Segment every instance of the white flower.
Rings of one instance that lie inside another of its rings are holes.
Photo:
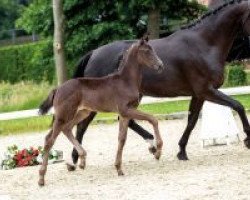
[[[54,150],[53,150],[50,152],[53,157],[58,157],[58,152]]]
[[[42,163],[43,159],[41,154],[40,153],[37,157],[37,161],[38,163]]]

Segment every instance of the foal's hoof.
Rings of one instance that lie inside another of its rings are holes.
[[[177,154],[178,159],[184,161],[185,161],[189,160],[186,153],[180,152]]]
[[[79,166],[80,169],[84,170],[86,165],[85,163],[81,164]]]
[[[250,149],[250,138],[246,138],[244,141],[245,146],[249,149]]]
[[[76,167],[75,166],[68,163],[66,163],[66,164],[68,171],[75,171],[76,169]]]
[[[155,154],[157,150],[155,146],[151,146],[148,148],[150,153],[153,154]]]
[[[122,170],[118,171],[118,176],[124,176],[124,174]]]
[[[44,186],[45,183],[44,180],[40,179],[38,182],[39,187],[40,186]]]
[[[161,150],[159,150],[155,152],[154,155],[155,159],[159,160],[161,156]]]

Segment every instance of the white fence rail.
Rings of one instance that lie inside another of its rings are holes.
[[[33,109],[31,110],[27,110],[19,111],[4,113],[0,113],[0,121],[18,119],[28,118],[31,117],[35,117],[39,116],[38,113],[38,109]],[[167,98],[159,98],[147,97],[143,97],[141,104],[159,103],[162,102],[189,100],[191,98],[189,97],[185,97]],[[250,94],[250,86],[246,86],[242,87],[238,87],[221,89],[219,90],[226,94],[231,96],[236,95],[241,95]],[[52,114],[53,110],[48,113],[48,114]]]

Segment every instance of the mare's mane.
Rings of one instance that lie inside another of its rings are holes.
[[[246,0],[231,0],[227,2],[226,2],[223,4],[214,9],[209,11],[203,15],[193,22],[187,25],[182,26],[181,29],[182,30],[186,29],[190,29],[201,23],[202,21],[209,18],[210,17],[215,15],[219,13],[226,8],[237,3],[240,3],[244,1],[248,1]]]

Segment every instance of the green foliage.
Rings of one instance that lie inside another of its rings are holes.
[[[25,28],[26,31],[30,33],[35,32],[45,36],[51,36],[53,32],[53,18],[52,5],[52,1],[50,0],[34,0],[29,6],[24,8],[21,17],[16,22],[16,26],[19,28]]]
[[[66,37],[66,50],[68,58],[69,59],[75,58],[101,45],[109,43],[115,40],[138,38],[146,31],[147,15],[150,8],[159,7],[162,12],[162,17],[171,21],[171,19],[187,19],[197,17],[201,7],[199,7],[196,1],[180,0],[182,1],[168,0],[157,0],[122,1],[120,0],[116,1],[112,0],[108,1],[103,0],[99,1],[82,0],[78,1],[74,0],[65,0],[64,5]],[[17,22],[17,25],[30,32],[34,30],[39,33],[45,36],[53,36],[53,25],[52,2],[49,0],[36,0],[25,9],[21,17]]]
[[[16,84],[12,84],[4,82],[0,83],[0,113],[3,112],[8,112],[22,110],[32,109],[37,108],[46,97],[49,93],[49,92],[54,86],[51,85],[46,82],[44,82],[37,84],[33,82],[21,82]]]
[[[227,76],[228,86],[239,86],[246,85],[247,83],[247,75],[245,71],[244,70],[244,66],[242,64],[232,63],[229,67]]]
[[[18,5],[16,1],[5,0],[1,0],[0,3],[0,30],[9,29],[13,29],[14,27],[14,22],[17,18],[19,15],[21,7],[22,6]]]
[[[133,0],[129,1],[115,0],[104,1],[104,0],[97,1],[85,0],[64,0],[65,28],[65,37],[66,59],[71,66],[71,63],[75,63],[81,55],[100,46],[117,40],[134,39],[142,36],[146,31],[147,17],[149,9],[156,7],[161,8],[162,17],[162,21],[168,21],[168,24],[163,26],[164,29],[170,25],[174,27],[170,22],[174,20],[179,23],[185,21],[185,22],[191,18],[197,17],[201,10],[196,1],[184,0],[179,1],[171,0],[141,0],[137,1]],[[29,32],[35,31],[44,37],[53,37],[53,19],[52,4],[51,0],[37,0],[32,2],[29,6],[25,8],[23,13],[16,23],[17,26],[24,29]],[[46,67],[51,66],[51,61],[53,57],[53,53],[52,49],[48,48],[48,51],[41,51],[35,60],[37,63],[40,60],[45,63]],[[47,78],[45,74],[46,80],[51,81],[51,77]],[[70,67],[70,75],[74,68]],[[47,68],[43,73],[48,73]],[[54,73],[51,67],[51,74],[55,74]],[[15,63],[15,58],[11,60]],[[38,71],[39,77],[41,77]]]
[[[2,48],[0,50],[0,72],[1,70],[0,77],[0,81],[9,81],[12,83],[18,82],[24,80],[32,80],[36,82],[39,82],[43,80],[51,82],[53,81],[55,75],[54,68],[54,63],[51,56],[52,54],[52,43],[49,39],[48,41],[46,41],[30,44],[21,45],[17,46],[13,46]]]

